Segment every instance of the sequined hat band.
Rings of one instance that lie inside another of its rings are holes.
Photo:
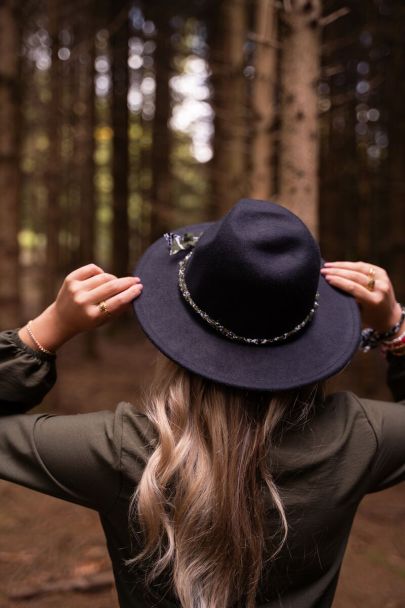
[[[319,305],[318,302],[319,295],[317,292],[313,306],[306,317],[297,325],[293,329],[278,336],[267,338],[252,338],[240,336],[236,334],[231,330],[224,327],[220,322],[213,319],[205,312],[201,310],[192,298],[187,286],[185,279],[186,266],[194,251],[190,251],[179,263],[179,271],[178,276],[179,286],[182,296],[186,301],[201,318],[217,331],[232,340],[246,344],[260,345],[275,344],[285,341],[303,329],[310,321]]]

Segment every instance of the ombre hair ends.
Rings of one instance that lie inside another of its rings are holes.
[[[228,387],[203,378],[160,356],[155,381],[145,403],[144,412],[155,428],[156,443],[131,501],[129,514],[131,530],[143,549],[127,563],[132,567],[147,565],[147,583],[152,584],[162,573],[169,577],[172,588],[183,608],[225,608],[236,605],[253,608],[264,564],[274,559],[285,543],[288,533],[288,523],[279,490],[272,474],[272,449],[287,425],[305,424],[317,391],[316,385],[279,393],[262,393]],[[272,526],[264,525],[269,508],[273,512]]]

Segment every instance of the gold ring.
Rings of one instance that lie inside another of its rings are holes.
[[[108,315],[111,315],[111,312],[109,311],[105,301],[103,301],[98,304],[98,305],[100,312],[105,313]]]
[[[367,288],[369,291],[373,291],[375,286],[375,272],[374,268],[370,267],[368,271],[368,275],[369,279],[368,278]]]

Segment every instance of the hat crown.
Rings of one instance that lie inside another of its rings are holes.
[[[290,331],[304,320],[313,307],[318,285],[321,261],[319,248],[308,229],[296,216],[278,204],[242,198],[223,219],[207,228],[199,240],[187,265],[185,277],[191,296],[198,306],[213,319],[237,334],[249,338],[271,338]]]

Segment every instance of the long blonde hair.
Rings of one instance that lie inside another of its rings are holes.
[[[169,573],[171,585],[183,608],[225,608],[241,601],[248,608],[253,607],[261,576],[265,551],[271,560],[281,549],[287,537],[288,525],[282,501],[271,471],[271,449],[283,421],[302,422],[306,417],[316,392],[315,387],[275,394],[253,392],[224,386],[198,376],[162,357],[151,393],[145,403],[145,413],[155,428],[157,439],[139,484],[132,498],[129,513],[131,530],[137,536],[141,530],[143,550],[127,563],[131,566],[148,563],[147,580],[150,584],[163,573]],[[273,531],[265,537],[264,530],[266,493],[277,515]],[[299,414],[290,415],[295,409]]]

